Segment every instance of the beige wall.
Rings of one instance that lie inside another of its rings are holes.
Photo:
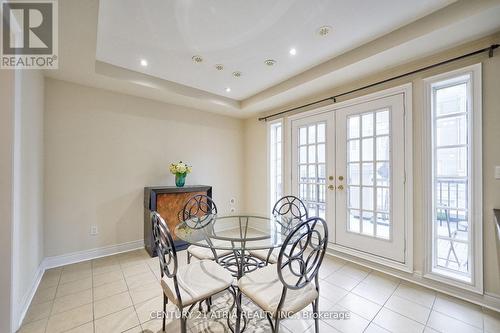
[[[222,212],[229,212],[229,200],[234,196],[237,210],[243,198],[243,122],[240,120],[162,103],[51,79],[46,79],[45,116],[45,256],[52,256],[143,239],[143,187],[150,185],[174,185],[174,177],[168,172],[168,165],[172,162],[183,160],[193,165],[193,173],[187,176],[187,184],[205,184],[213,186],[215,200]],[[92,224],[98,225],[99,233],[96,237],[88,235]]]
[[[14,205],[13,258],[13,279],[14,283],[13,296],[14,314],[16,323],[20,318],[23,307],[28,301],[32,288],[36,281],[40,265],[43,259],[43,129],[44,79],[40,71],[34,70],[17,70],[15,77],[15,103],[14,166]]]
[[[12,178],[13,166],[14,113],[14,71],[1,70],[0,73],[0,268],[0,332],[11,332],[11,317],[12,261],[12,212],[13,204],[12,192],[13,182]]]
[[[423,218],[422,189],[421,156],[422,120],[424,95],[422,78],[475,63],[483,62],[483,190],[484,196],[483,200],[484,208],[483,218],[484,266],[484,283],[486,292],[500,296],[500,245],[495,233],[492,208],[500,208],[500,181],[494,179],[494,167],[500,164],[500,56],[498,50],[495,57],[488,59],[484,54],[419,74],[410,78],[399,80],[362,93],[366,93],[409,82],[413,82],[413,136],[414,148],[413,152],[414,168],[414,254],[415,270],[423,271],[424,256],[423,229],[424,222]],[[246,209],[251,211],[260,212],[266,212],[268,196],[267,192],[266,123],[257,121],[256,117],[246,121],[245,159],[246,163],[245,186],[247,193]],[[471,43],[453,50],[407,65],[380,74],[324,93],[318,97],[324,97],[348,90],[354,87],[361,86],[435,62],[487,46],[491,43],[500,41],[499,35],[476,42]],[[252,197],[251,193],[266,193],[266,197]],[[261,175],[253,178],[254,174]]]

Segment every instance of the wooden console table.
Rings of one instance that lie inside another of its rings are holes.
[[[187,186],[180,188],[174,186],[144,187],[144,240],[145,248],[151,257],[157,256],[156,250],[152,234],[152,230],[151,213],[156,210],[166,222],[173,236],[176,249],[182,249],[187,247],[187,243],[177,238],[174,233],[175,227],[178,223],[178,214],[188,199],[197,194],[203,194],[212,197],[212,186],[197,185],[193,186]]]

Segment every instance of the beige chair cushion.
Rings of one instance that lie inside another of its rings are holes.
[[[187,265],[178,267],[177,276],[178,285],[183,307],[207,298],[229,287],[233,282],[233,278],[230,273],[218,264],[210,260],[200,260]],[[173,279],[166,276],[161,279],[161,284],[165,294],[175,305],[180,305],[176,295],[174,283]]]
[[[265,249],[266,250],[253,250],[249,251],[250,255],[262,260],[262,261],[266,261],[268,256],[269,250]],[[280,249],[281,248],[274,248],[269,257],[269,263],[274,264],[277,262]]]
[[[244,276],[238,281],[238,286],[242,292],[261,308],[276,317],[276,312],[283,290],[283,285],[278,276],[276,265],[269,265]],[[313,282],[308,284],[301,289],[296,290],[288,289],[281,311],[291,315],[303,309],[313,302],[319,295]],[[286,270],[284,270],[285,278],[286,281]]]
[[[193,245],[188,247],[187,251],[192,255],[198,259],[202,260],[204,259],[213,260],[215,259],[213,253],[211,249],[199,246],[193,246]],[[216,253],[219,258],[232,252],[231,250],[215,250]]]

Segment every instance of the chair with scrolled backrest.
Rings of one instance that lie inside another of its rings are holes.
[[[315,322],[315,331],[319,332],[318,312],[319,288],[319,282],[318,273],[324,257],[328,241],[328,230],[326,222],[318,217],[313,217],[295,226],[286,238],[279,252],[277,263],[256,271],[245,276],[237,282],[241,291],[265,311],[271,326],[272,332],[278,332],[281,320],[295,313],[300,311],[308,305],[312,304]]]
[[[217,207],[212,198],[206,195],[197,194],[187,200],[183,208],[178,214],[179,218],[185,223],[187,227],[194,229],[204,228],[216,218],[218,211]],[[205,259],[214,260],[218,263],[220,258],[231,253],[231,250],[216,250],[212,247],[206,248],[192,245],[188,247],[187,256],[187,262],[190,263],[192,257],[199,259]]]
[[[166,306],[169,299],[178,307],[181,314],[181,333],[187,332],[186,325],[187,316],[182,309],[190,306],[187,312],[189,313],[195,304],[211,298],[215,294],[227,289],[231,287],[233,279],[230,273],[217,264],[212,261],[206,260],[201,260],[194,263],[179,267],[174,241],[164,220],[157,212],[152,212],[153,235],[156,246],[160,264],[161,282],[163,290],[163,331],[165,331],[166,315],[165,317]],[[193,281],[192,285],[188,285],[190,281]]]
[[[308,219],[308,211],[303,201],[295,196],[289,195],[281,198],[274,204],[272,211],[272,215],[286,232],[299,223]],[[251,255],[258,258],[263,261],[266,265],[270,263],[276,263],[277,259],[277,254],[274,248],[267,250],[256,250],[250,251]]]

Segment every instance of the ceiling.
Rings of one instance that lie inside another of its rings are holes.
[[[67,0],[59,2],[59,70],[45,70],[45,76],[168,103],[180,110],[185,107],[237,117],[246,118],[289,107],[300,105],[345,84],[352,84],[360,79],[437,53],[500,31],[500,0],[469,1],[431,0],[382,0],[372,1],[296,0],[254,1],[234,0],[230,1],[160,0]],[[323,25],[329,25],[333,30],[325,37],[318,36],[317,29]],[[278,63],[271,67],[264,65],[264,59],[273,58]],[[204,60],[200,63],[193,63],[192,55],[200,55]],[[241,71],[242,75],[239,79],[232,76],[232,71]],[[223,71],[216,70],[214,64],[224,64]],[[148,67],[141,66],[140,59],[147,59]],[[291,47],[296,48],[296,56],[288,54]]]
[[[312,67],[427,15],[455,1],[452,0],[381,0],[373,1],[359,0],[343,1],[321,0],[306,1],[300,0],[250,1],[242,0],[209,1],[121,0],[100,1],[97,37],[96,59],[100,61],[240,101],[256,94]],[[321,26],[328,26],[333,29],[324,37],[317,32]],[[265,64],[266,59],[276,60],[276,64],[270,67]],[[199,64],[193,61],[192,56],[200,56],[203,60]],[[242,75],[236,78],[231,74],[238,70]],[[216,64],[223,64],[223,70],[216,70]],[[141,60],[147,60],[147,66],[141,66]],[[292,47],[296,52],[295,56],[290,54]]]

